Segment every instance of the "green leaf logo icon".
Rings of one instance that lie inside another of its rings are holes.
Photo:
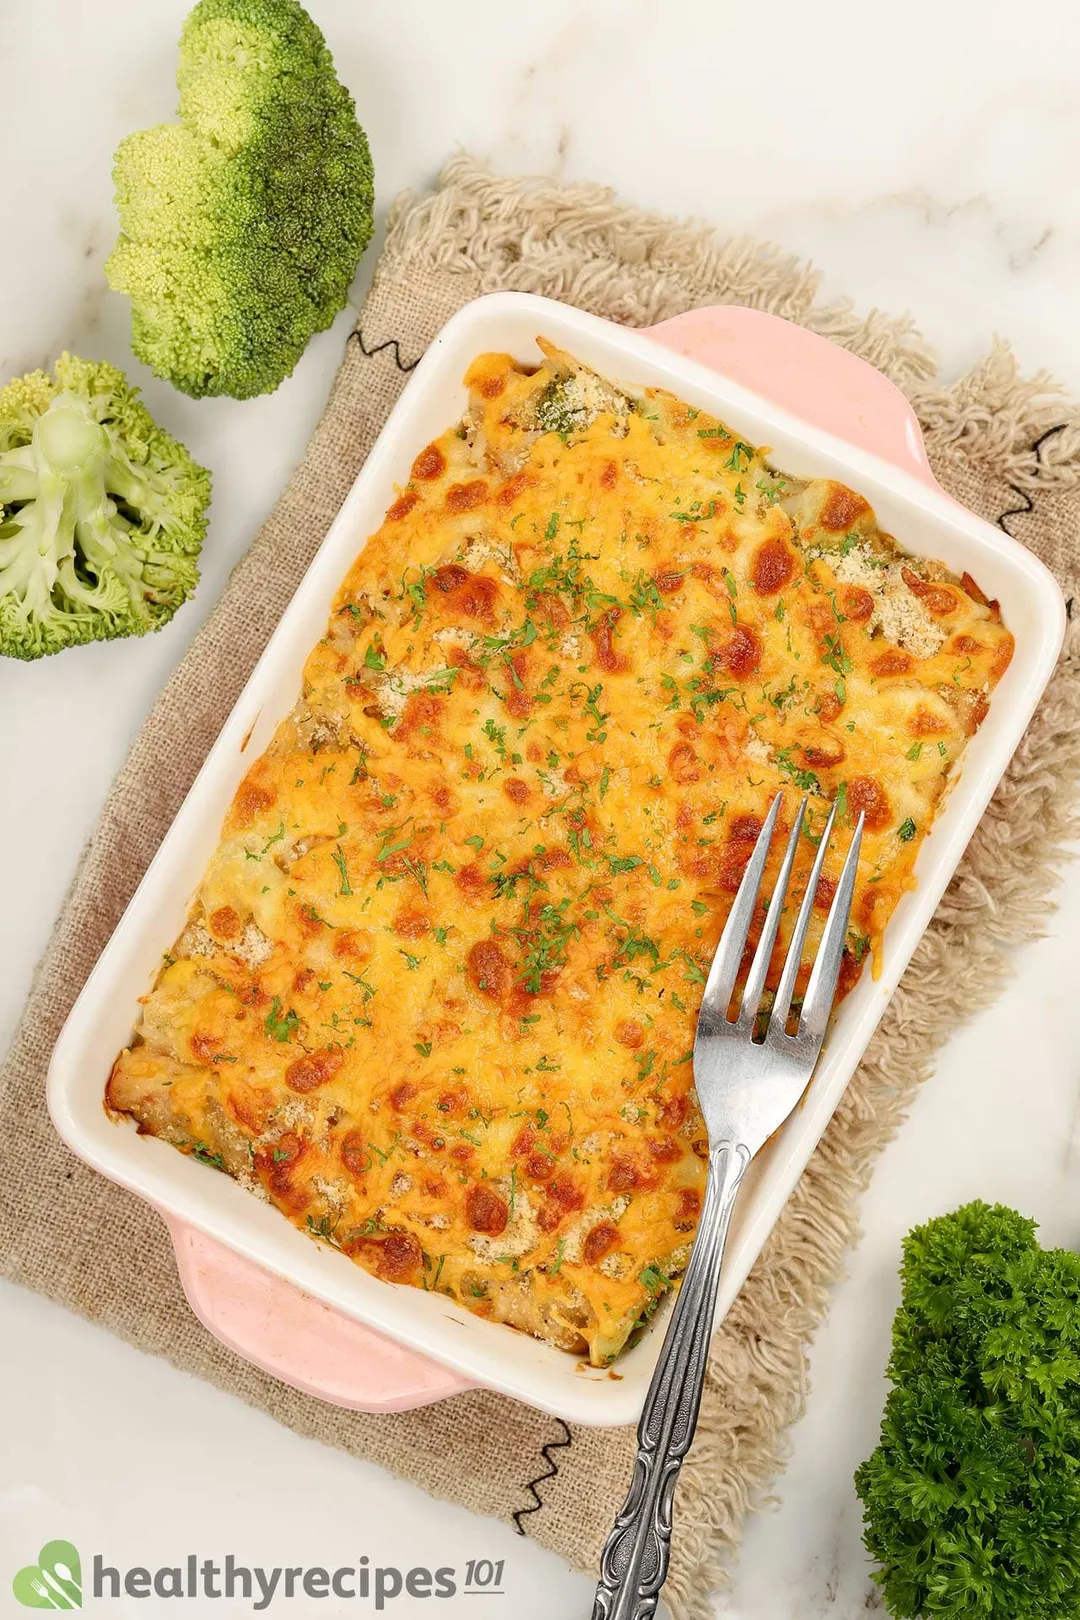
[[[16,1574],[13,1583],[13,1593],[20,1604],[36,1609],[73,1610],[82,1608],[81,1564],[78,1552],[71,1542],[54,1539],[40,1549],[38,1564],[25,1567]]]

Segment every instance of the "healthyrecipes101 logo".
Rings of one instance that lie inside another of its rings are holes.
[[[13,1582],[14,1595],[23,1606],[40,1609],[69,1610],[82,1608],[81,1564],[78,1552],[72,1544],[63,1540],[53,1540],[41,1548],[37,1562],[18,1571]]]
[[[502,1595],[503,1560],[469,1559],[462,1574],[453,1565],[433,1569],[418,1565],[403,1571],[393,1566],[371,1566],[366,1554],[354,1565],[331,1570],[319,1567],[243,1566],[229,1553],[222,1565],[190,1553],[181,1563],[153,1570],[138,1566],[122,1571],[95,1553],[89,1575],[87,1598],[152,1597],[246,1599],[256,1612],[266,1610],[277,1599],[338,1597],[371,1603],[378,1612],[397,1596],[448,1598],[469,1594]],[[84,1595],[80,1554],[69,1541],[53,1540],[41,1548],[38,1562],[21,1569],[13,1579],[13,1595],[25,1607],[63,1611],[83,1608]]]

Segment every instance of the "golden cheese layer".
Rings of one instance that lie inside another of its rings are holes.
[[[840,993],[850,988],[904,890],[948,777],[1010,658],[1013,639],[974,582],[901,554],[858,493],[831,481],[793,482],[727,426],[659,391],[622,392],[547,345],[537,371],[489,353],[470,368],[467,417],[417,456],[411,476],[343,582],[326,633],[305,664],[302,699],[240,785],[184,934],[170,954],[108,1085],[108,1106],[238,1180],[381,1278],[420,1286],[607,1364],[685,1263],[701,1202],[707,1144],[692,1090],[691,1051],[697,1006],[710,958],[769,803],[784,788],[788,818],[807,792],[802,883],[832,800],[848,826],[861,810],[866,831]],[[831,861],[816,896],[818,930],[837,876]]]

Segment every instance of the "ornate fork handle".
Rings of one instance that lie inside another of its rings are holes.
[[[731,1140],[721,1140],[710,1149],[705,1199],[698,1232],[646,1398],[638,1430],[638,1449],[630,1488],[602,1554],[600,1579],[594,1603],[593,1620],[650,1620],[668,1571],[674,1487],[696,1428],[726,1237],[738,1186],[751,1156],[748,1148]]]

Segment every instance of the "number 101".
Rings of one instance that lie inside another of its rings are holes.
[[[487,1559],[469,1560],[466,1569],[465,1588],[501,1588],[504,1565],[504,1561],[493,1562]]]

